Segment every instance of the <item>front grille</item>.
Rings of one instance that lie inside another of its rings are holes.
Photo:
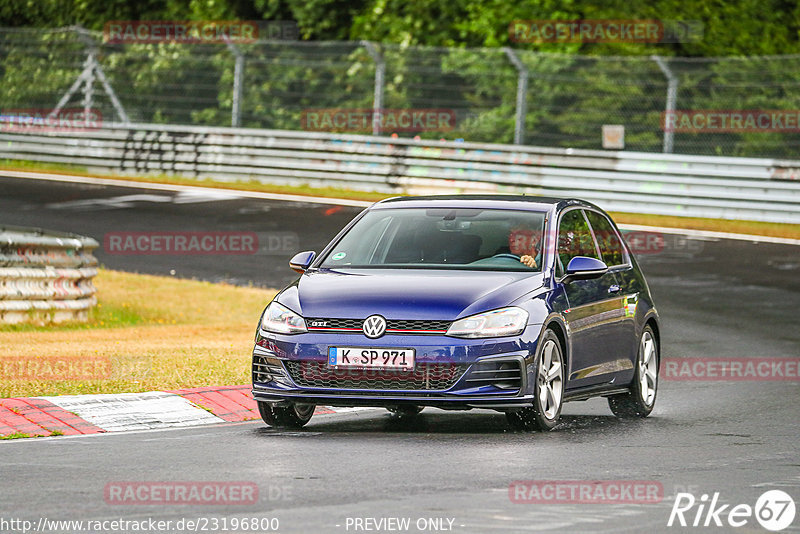
[[[387,326],[386,333],[395,334],[445,334],[451,324],[451,321],[409,320],[405,320],[387,319]],[[308,331],[323,332],[361,332],[364,319],[345,319],[335,318],[331,319],[319,318],[306,319]]]
[[[254,355],[252,365],[252,376],[253,382],[262,383],[266,383],[285,376],[282,366],[279,359]]]
[[[405,332],[409,331],[413,332],[444,333],[449,329],[451,323],[447,321],[406,320],[387,320],[387,332],[391,332],[395,331],[400,332]]]
[[[418,363],[413,371],[373,369],[333,369],[328,367],[326,362],[312,361],[285,361],[285,365],[292,380],[301,387],[366,390],[424,390],[437,391],[449,389],[458,381],[466,370],[464,366],[446,363]]]
[[[470,386],[477,387],[489,385],[504,389],[514,389],[519,390],[522,386],[522,370],[519,360],[513,359],[498,359],[478,362],[473,366],[466,381]]]

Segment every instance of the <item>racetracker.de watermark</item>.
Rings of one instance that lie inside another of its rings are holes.
[[[667,132],[684,133],[736,133],[763,132],[796,133],[800,132],[800,110],[675,110],[661,113],[661,129]]]
[[[31,133],[44,132],[76,132],[102,128],[102,113],[98,110],[89,108],[88,112],[85,108],[66,108],[58,110],[51,108],[22,108],[18,109],[3,109],[0,113],[0,131],[5,132]]]
[[[338,108],[304,109],[301,116],[301,128],[308,131],[348,132],[372,132],[376,129],[381,132],[391,133],[398,132],[452,131],[456,125],[456,115],[453,109],[411,108],[406,109]]]
[[[31,356],[0,356],[0,375],[5,380],[21,380],[50,381],[107,379],[111,376],[112,368],[111,360],[107,357],[103,356],[62,357],[52,356],[35,357]]]
[[[647,19],[643,20],[631,19],[619,20],[601,19],[587,20],[514,20],[509,25],[509,37],[512,42],[538,44],[549,43],[678,43],[699,42],[703,35],[703,25],[701,21],[695,20],[684,21]]]
[[[800,381],[800,358],[779,358],[759,357],[755,358],[737,357],[715,357],[713,358],[680,358],[666,359],[661,362],[660,379],[674,381]]]
[[[258,235],[253,232],[112,232],[104,235],[104,249],[106,253],[117,255],[245,255],[256,254],[259,249],[259,242]]]
[[[661,232],[645,231],[622,230],[621,233],[627,244],[630,251],[637,256],[645,255],[668,254],[686,254],[690,255],[700,253],[704,248],[704,244],[702,240],[692,238],[678,234],[666,234]]]
[[[103,36],[104,42],[111,44],[142,44],[165,43],[192,44],[241,44],[252,43],[258,40],[279,40],[294,41],[299,39],[299,29],[295,21],[248,21],[214,20],[191,21],[177,20],[149,21],[137,20],[109,21],[104,25]]]
[[[104,489],[104,501],[110,505],[253,505],[257,503],[259,498],[259,486],[253,482],[237,481],[233,482],[219,481],[182,481],[161,482],[139,481],[121,481],[107,483]]]
[[[662,502],[664,494],[663,485],[658,481],[636,480],[524,480],[511,482],[509,486],[509,499],[515,504],[616,504],[620,503],[637,504],[649,504]]]

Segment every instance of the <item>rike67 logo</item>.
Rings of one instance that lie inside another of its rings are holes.
[[[719,503],[720,493],[716,492],[709,498],[709,494],[704,494],[698,499],[691,493],[681,492],[677,494],[667,523],[668,527],[676,526],[685,527],[726,527],[737,528],[747,525],[754,518],[765,529],[776,532],[784,530],[792,524],[795,518],[796,506],[792,497],[784,491],[778,490],[769,490],[762,494],[757,500],[754,507],[748,504],[738,504],[734,506]]]

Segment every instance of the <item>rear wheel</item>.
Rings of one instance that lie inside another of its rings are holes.
[[[401,405],[397,406],[391,406],[386,409],[392,414],[398,417],[412,417],[420,413],[423,409],[423,407],[414,405]]]
[[[646,326],[640,340],[634,379],[629,393],[608,397],[609,407],[617,417],[647,417],[651,412],[655,404],[658,382],[658,349],[653,332],[650,326]]]
[[[555,427],[559,419],[563,402],[564,376],[564,364],[562,348],[559,339],[553,331],[548,329],[542,338],[536,361],[537,374],[534,395],[533,406],[505,413],[509,424],[515,429],[548,431]]]
[[[258,408],[262,419],[267,425],[277,428],[301,428],[310,420],[314,413],[315,405],[311,404],[298,404],[294,403],[284,406],[280,406],[265,402],[258,402]]]

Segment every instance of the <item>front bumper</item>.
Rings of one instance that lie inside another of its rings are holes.
[[[304,392],[292,393],[287,392],[279,393],[254,387],[252,391],[254,398],[258,401],[264,401],[279,404],[285,404],[290,402],[341,407],[372,406],[381,406],[385,407],[407,405],[434,407],[453,410],[478,408],[495,409],[523,408],[531,405],[533,401],[533,395],[520,395],[509,397],[492,397],[488,398],[483,396],[457,397],[452,397],[448,395],[436,396],[393,396],[389,394],[376,393],[361,395],[347,395],[333,396],[329,394]]]
[[[462,339],[436,335],[388,335],[374,341],[360,334],[333,334],[307,333],[293,336],[259,333],[253,353],[253,395],[256,400],[273,403],[307,403],[334,406],[385,406],[414,405],[454,409],[487,408],[500,410],[526,407],[532,405],[535,374],[533,361],[540,325],[530,325],[521,335],[507,338],[485,339]],[[312,380],[299,369],[324,370],[330,346],[358,346],[368,348],[415,348],[417,368],[449,366],[458,372],[444,387],[442,382],[430,382],[439,385],[428,388],[406,378],[379,377],[393,382],[374,381],[374,371],[367,371],[368,376],[362,383],[348,375],[345,381],[326,375],[327,380]]]

